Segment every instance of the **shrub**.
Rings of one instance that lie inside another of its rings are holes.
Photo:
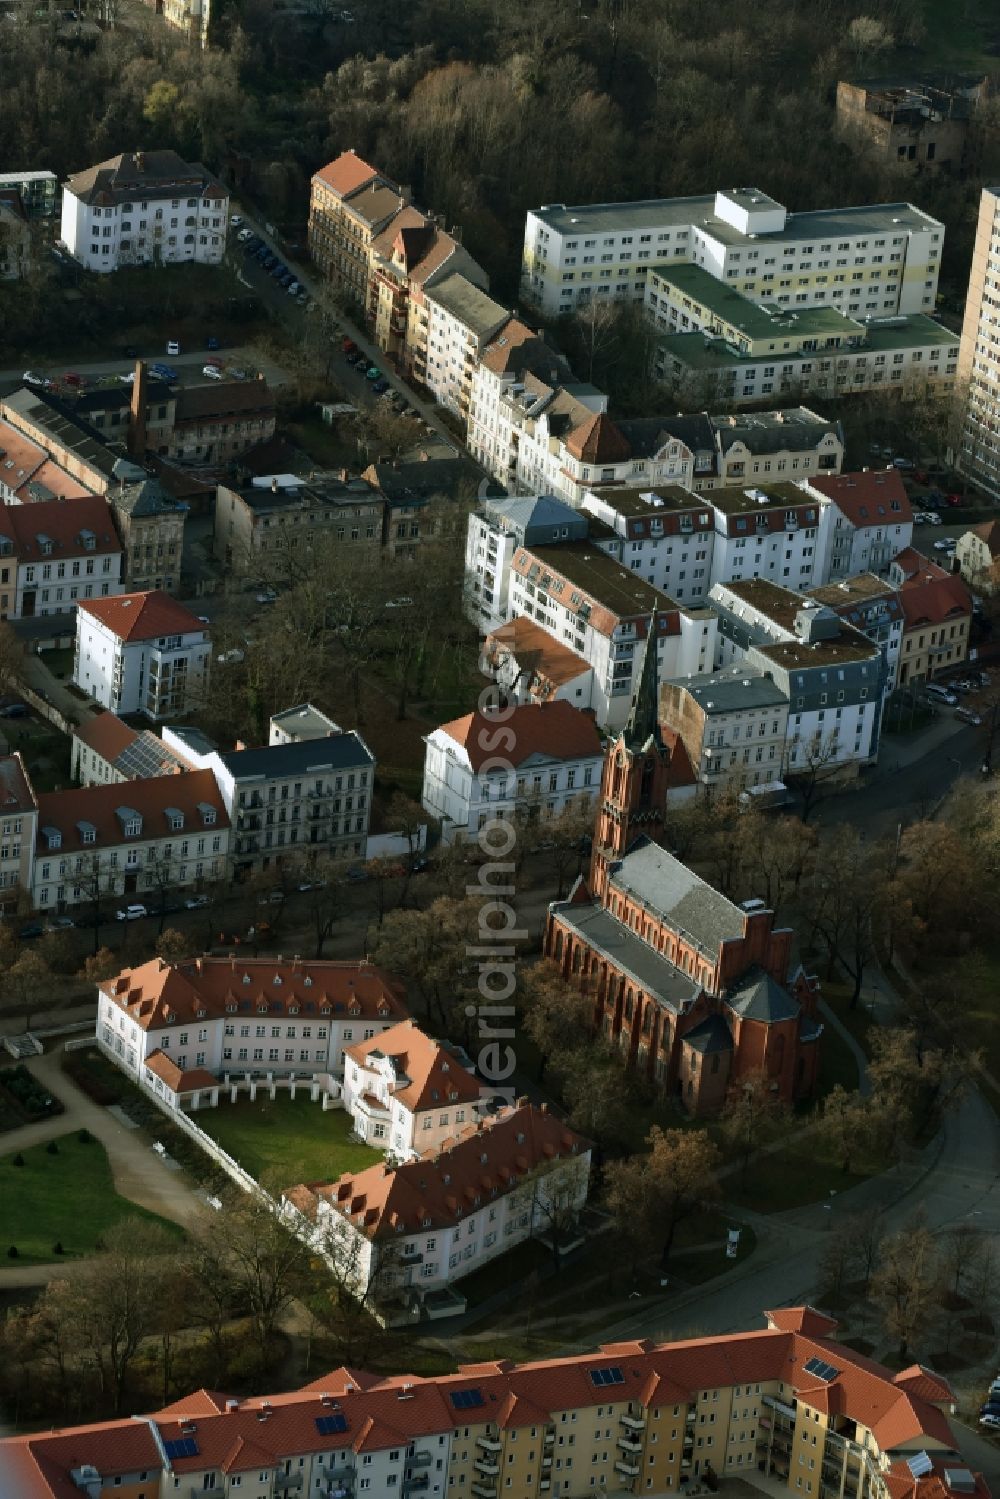
[[[53,1253],[57,1255],[63,1255],[65,1252],[63,1247],[61,1241],[57,1241],[53,1247]]]
[[[53,1140],[46,1145],[46,1151],[50,1156],[58,1155],[59,1151],[57,1142]]]
[[[85,1128],[81,1128],[78,1133],[77,1137],[79,1144],[86,1145],[94,1142],[94,1136]]]
[[[16,1167],[24,1167],[25,1163],[23,1155],[19,1152],[13,1157],[13,1165]]]
[[[19,1249],[13,1245],[8,1248],[7,1255],[9,1259],[15,1259],[19,1257]]]

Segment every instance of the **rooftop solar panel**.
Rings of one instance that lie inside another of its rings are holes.
[[[622,1368],[611,1366],[590,1370],[590,1377],[595,1386],[600,1387],[625,1383]]]
[[[324,1435],[341,1433],[348,1431],[348,1423],[346,1417],[342,1414],[335,1414],[315,1418],[315,1424],[319,1433]]]
[[[466,1389],[452,1392],[451,1399],[455,1408],[460,1410],[476,1408],[484,1404],[480,1389]]]

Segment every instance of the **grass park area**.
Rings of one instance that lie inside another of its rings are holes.
[[[84,1143],[77,1134],[68,1134],[53,1142],[0,1158],[0,1201],[3,1205],[0,1262],[7,1265],[48,1262],[64,1257],[55,1252],[55,1245],[60,1243],[65,1257],[81,1257],[95,1252],[102,1234],[127,1217],[135,1217],[161,1224],[170,1234],[181,1236],[180,1228],[120,1196],[115,1190],[111,1169],[103,1146],[90,1136]],[[18,1256],[6,1258],[10,1247],[16,1247]],[[53,1144],[57,1153],[49,1153]]]
[[[199,1111],[196,1122],[251,1175],[279,1189],[303,1182],[333,1180],[346,1171],[359,1171],[382,1159],[380,1152],[349,1139],[351,1120],[344,1110],[323,1111],[320,1104],[301,1092],[294,1100],[282,1091],[275,1100],[259,1095],[256,1102],[242,1096],[235,1104],[222,1101],[216,1109]]]

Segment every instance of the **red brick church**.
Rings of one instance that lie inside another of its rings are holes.
[[[595,1027],[627,1053],[628,1063],[678,1097],[691,1114],[711,1114],[740,1080],[764,1072],[776,1094],[789,1103],[812,1094],[816,1082],[822,1026],[816,1019],[818,988],[794,959],[792,930],[775,928],[774,915],[759,900],[736,904],[720,894],[662,847],[671,758],[658,726],[655,643],[646,653],[628,724],[605,756],[589,879],[579,879],[566,901],[550,905],[545,938],[545,954],[595,996]]]

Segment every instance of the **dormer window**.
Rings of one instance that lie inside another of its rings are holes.
[[[215,807],[205,802],[199,802],[198,809],[204,826],[211,826],[215,824],[217,816]]]
[[[260,1014],[267,1014],[269,1008],[266,1002],[258,1003],[257,1012]]]
[[[48,556],[52,554],[53,548],[53,543],[50,537],[40,533],[37,538],[40,554],[44,556]]]
[[[42,834],[46,841],[47,849],[54,850],[61,847],[61,831],[54,827],[48,826],[42,828]]]
[[[96,536],[92,531],[84,530],[79,535],[79,541],[84,550],[93,551],[96,546]]]
[[[313,982],[311,976],[306,975],[303,980],[304,987],[311,987]]]
[[[182,812],[178,809],[174,807],[169,807],[165,809],[165,814],[169,829],[172,831],[179,831],[183,829],[184,823],[184,817]]]
[[[299,1007],[297,1004],[293,1004],[288,1007],[289,1009],[289,1013],[296,1016],[299,1012]]]
[[[280,986],[283,981],[280,973],[275,973],[273,980],[273,984],[276,986]]]
[[[123,832],[123,836],[127,838],[140,836],[142,829],[142,818],[140,813],[134,809],[125,805],[122,805],[116,808],[116,814]]]

